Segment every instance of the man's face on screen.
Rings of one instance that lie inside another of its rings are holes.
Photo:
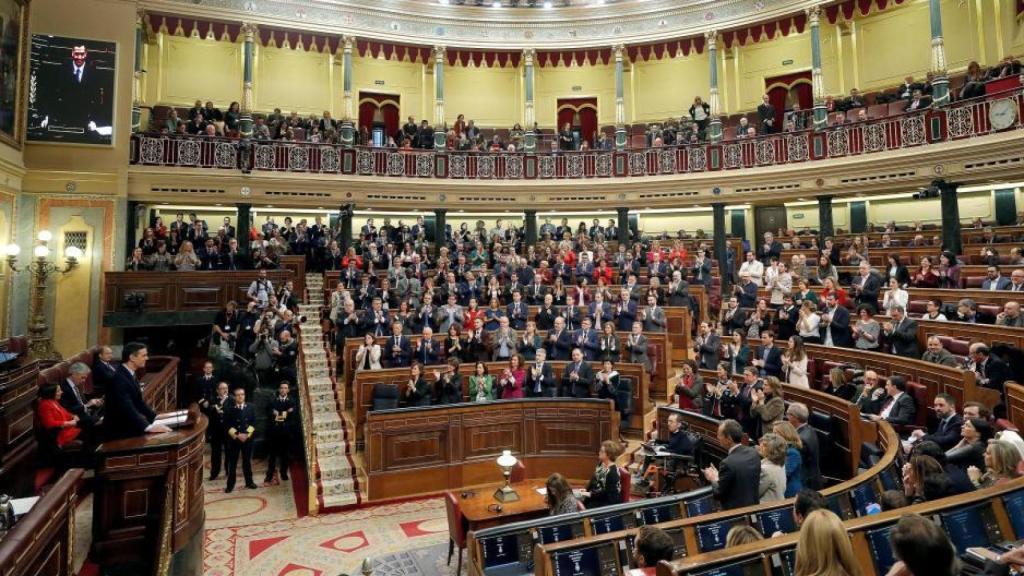
[[[87,55],[86,48],[83,46],[73,47],[72,53],[72,57],[73,61],[76,66],[80,66],[84,65]]]

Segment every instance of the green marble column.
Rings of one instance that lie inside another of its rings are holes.
[[[242,31],[245,35],[243,51],[243,95],[241,107],[241,116],[239,122],[239,132],[241,137],[245,139],[251,138],[253,134],[253,108],[254,104],[253,91],[255,38],[258,28],[253,24],[247,23],[242,26]]]
[[[340,130],[341,143],[347,146],[351,146],[354,142],[354,135],[355,133],[353,121],[354,112],[352,86],[353,64],[353,48],[355,40],[354,36],[346,35],[343,39],[343,107],[342,120]]]
[[[717,51],[717,32],[713,30],[705,33],[706,46],[708,51],[710,67],[710,83],[708,103],[710,111],[710,116],[707,134],[709,141],[716,143],[722,141],[722,124],[720,116],[720,98],[719,94],[717,66],[718,62]]]

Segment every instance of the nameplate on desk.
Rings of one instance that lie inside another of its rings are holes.
[[[166,414],[162,417],[154,420],[153,425],[163,425],[172,429],[176,429],[185,425],[188,421],[188,409],[183,409],[172,412]]]

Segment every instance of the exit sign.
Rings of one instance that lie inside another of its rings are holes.
[[[385,85],[385,81],[383,80],[376,80],[375,79],[374,84],[378,86],[383,86]]]
[[[582,92],[583,88],[582,86],[572,86],[571,89],[572,92]]]
[[[802,213],[797,212],[797,213],[792,214],[792,218],[796,220],[803,219],[805,215]]]
[[[782,61],[782,66],[788,66],[793,64],[795,60],[789,59]]]

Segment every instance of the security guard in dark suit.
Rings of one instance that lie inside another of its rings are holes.
[[[226,436],[226,431],[224,427],[224,410],[230,405],[231,401],[228,392],[228,383],[220,381],[215,389],[209,390],[207,395],[200,401],[200,407],[208,417],[207,439],[211,447],[211,460],[210,481],[214,480],[219,476],[224,460],[224,444]]]
[[[227,442],[227,460],[226,465],[227,477],[225,493],[232,492],[235,484],[238,459],[241,453],[242,459],[242,465],[246,488],[253,489],[257,488],[252,476],[253,435],[255,431],[255,412],[253,407],[245,402],[245,389],[240,387],[233,392],[234,402],[228,402],[228,406],[224,410],[223,425],[226,430]]]
[[[268,405],[269,428],[267,432],[268,450],[268,466],[264,484],[275,485],[279,483],[275,478],[276,464],[280,466],[280,480],[287,481],[289,453],[291,446],[291,435],[295,418],[296,402],[290,395],[290,386],[288,381],[282,381],[279,385],[278,394]]]

